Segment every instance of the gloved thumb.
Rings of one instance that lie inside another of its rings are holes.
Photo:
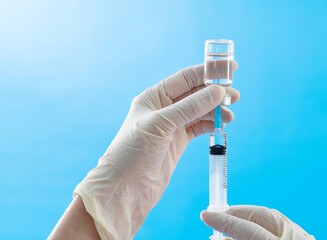
[[[191,95],[171,105],[157,111],[157,113],[162,119],[161,123],[158,123],[162,130],[168,133],[173,131],[182,126],[204,115],[212,110],[221,103],[225,95],[225,90],[223,87],[216,85],[210,85]]]

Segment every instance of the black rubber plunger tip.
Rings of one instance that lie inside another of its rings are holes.
[[[226,147],[222,145],[218,144],[216,145],[214,145],[209,147],[210,151],[210,154],[215,155],[225,155],[226,153]]]

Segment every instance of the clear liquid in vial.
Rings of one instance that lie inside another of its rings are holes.
[[[205,84],[207,85],[214,84],[218,84],[224,87],[228,87],[231,86],[233,79],[233,53],[225,52],[207,52],[205,56],[205,80]]]

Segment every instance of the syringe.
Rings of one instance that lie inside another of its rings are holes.
[[[227,134],[222,129],[221,109],[219,105],[215,112],[215,125],[214,123],[215,130],[210,133],[209,156],[209,202],[208,211],[224,211],[228,209],[227,198]],[[204,80],[206,85],[217,84],[228,88],[232,83],[234,48],[234,43],[230,40],[207,40],[205,44],[205,59]],[[214,230],[213,235],[209,238],[212,240],[224,240],[228,238],[224,234]],[[228,106],[231,104],[231,98],[227,93],[221,105]]]
[[[220,128],[215,128],[215,131],[210,133],[209,162],[209,202],[208,211],[223,211],[228,209],[227,198],[227,134]],[[226,238],[223,234],[214,230],[213,235],[209,238],[212,240],[222,240]],[[215,115],[220,114],[217,110]],[[222,119],[219,116],[215,119]],[[220,106],[216,107],[220,109]]]

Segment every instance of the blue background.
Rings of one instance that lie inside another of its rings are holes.
[[[73,189],[95,165],[116,134],[128,111],[132,98],[147,88],[182,68],[204,62],[204,40],[214,38],[232,39],[235,43],[235,58],[240,66],[234,76],[234,87],[240,90],[242,97],[232,108],[236,119],[226,127],[229,137],[228,200],[230,204],[243,204],[262,205],[279,210],[318,239],[327,239],[325,226],[326,180],[326,109],[327,1],[281,1],[238,0],[228,1],[92,1],[78,0],[35,1],[2,0],[0,4],[0,184],[0,239],[45,239],[71,201]],[[150,214],[135,239],[207,239],[212,231],[200,221],[199,214],[208,204],[208,135],[197,138],[190,144],[180,161],[163,198]]]

